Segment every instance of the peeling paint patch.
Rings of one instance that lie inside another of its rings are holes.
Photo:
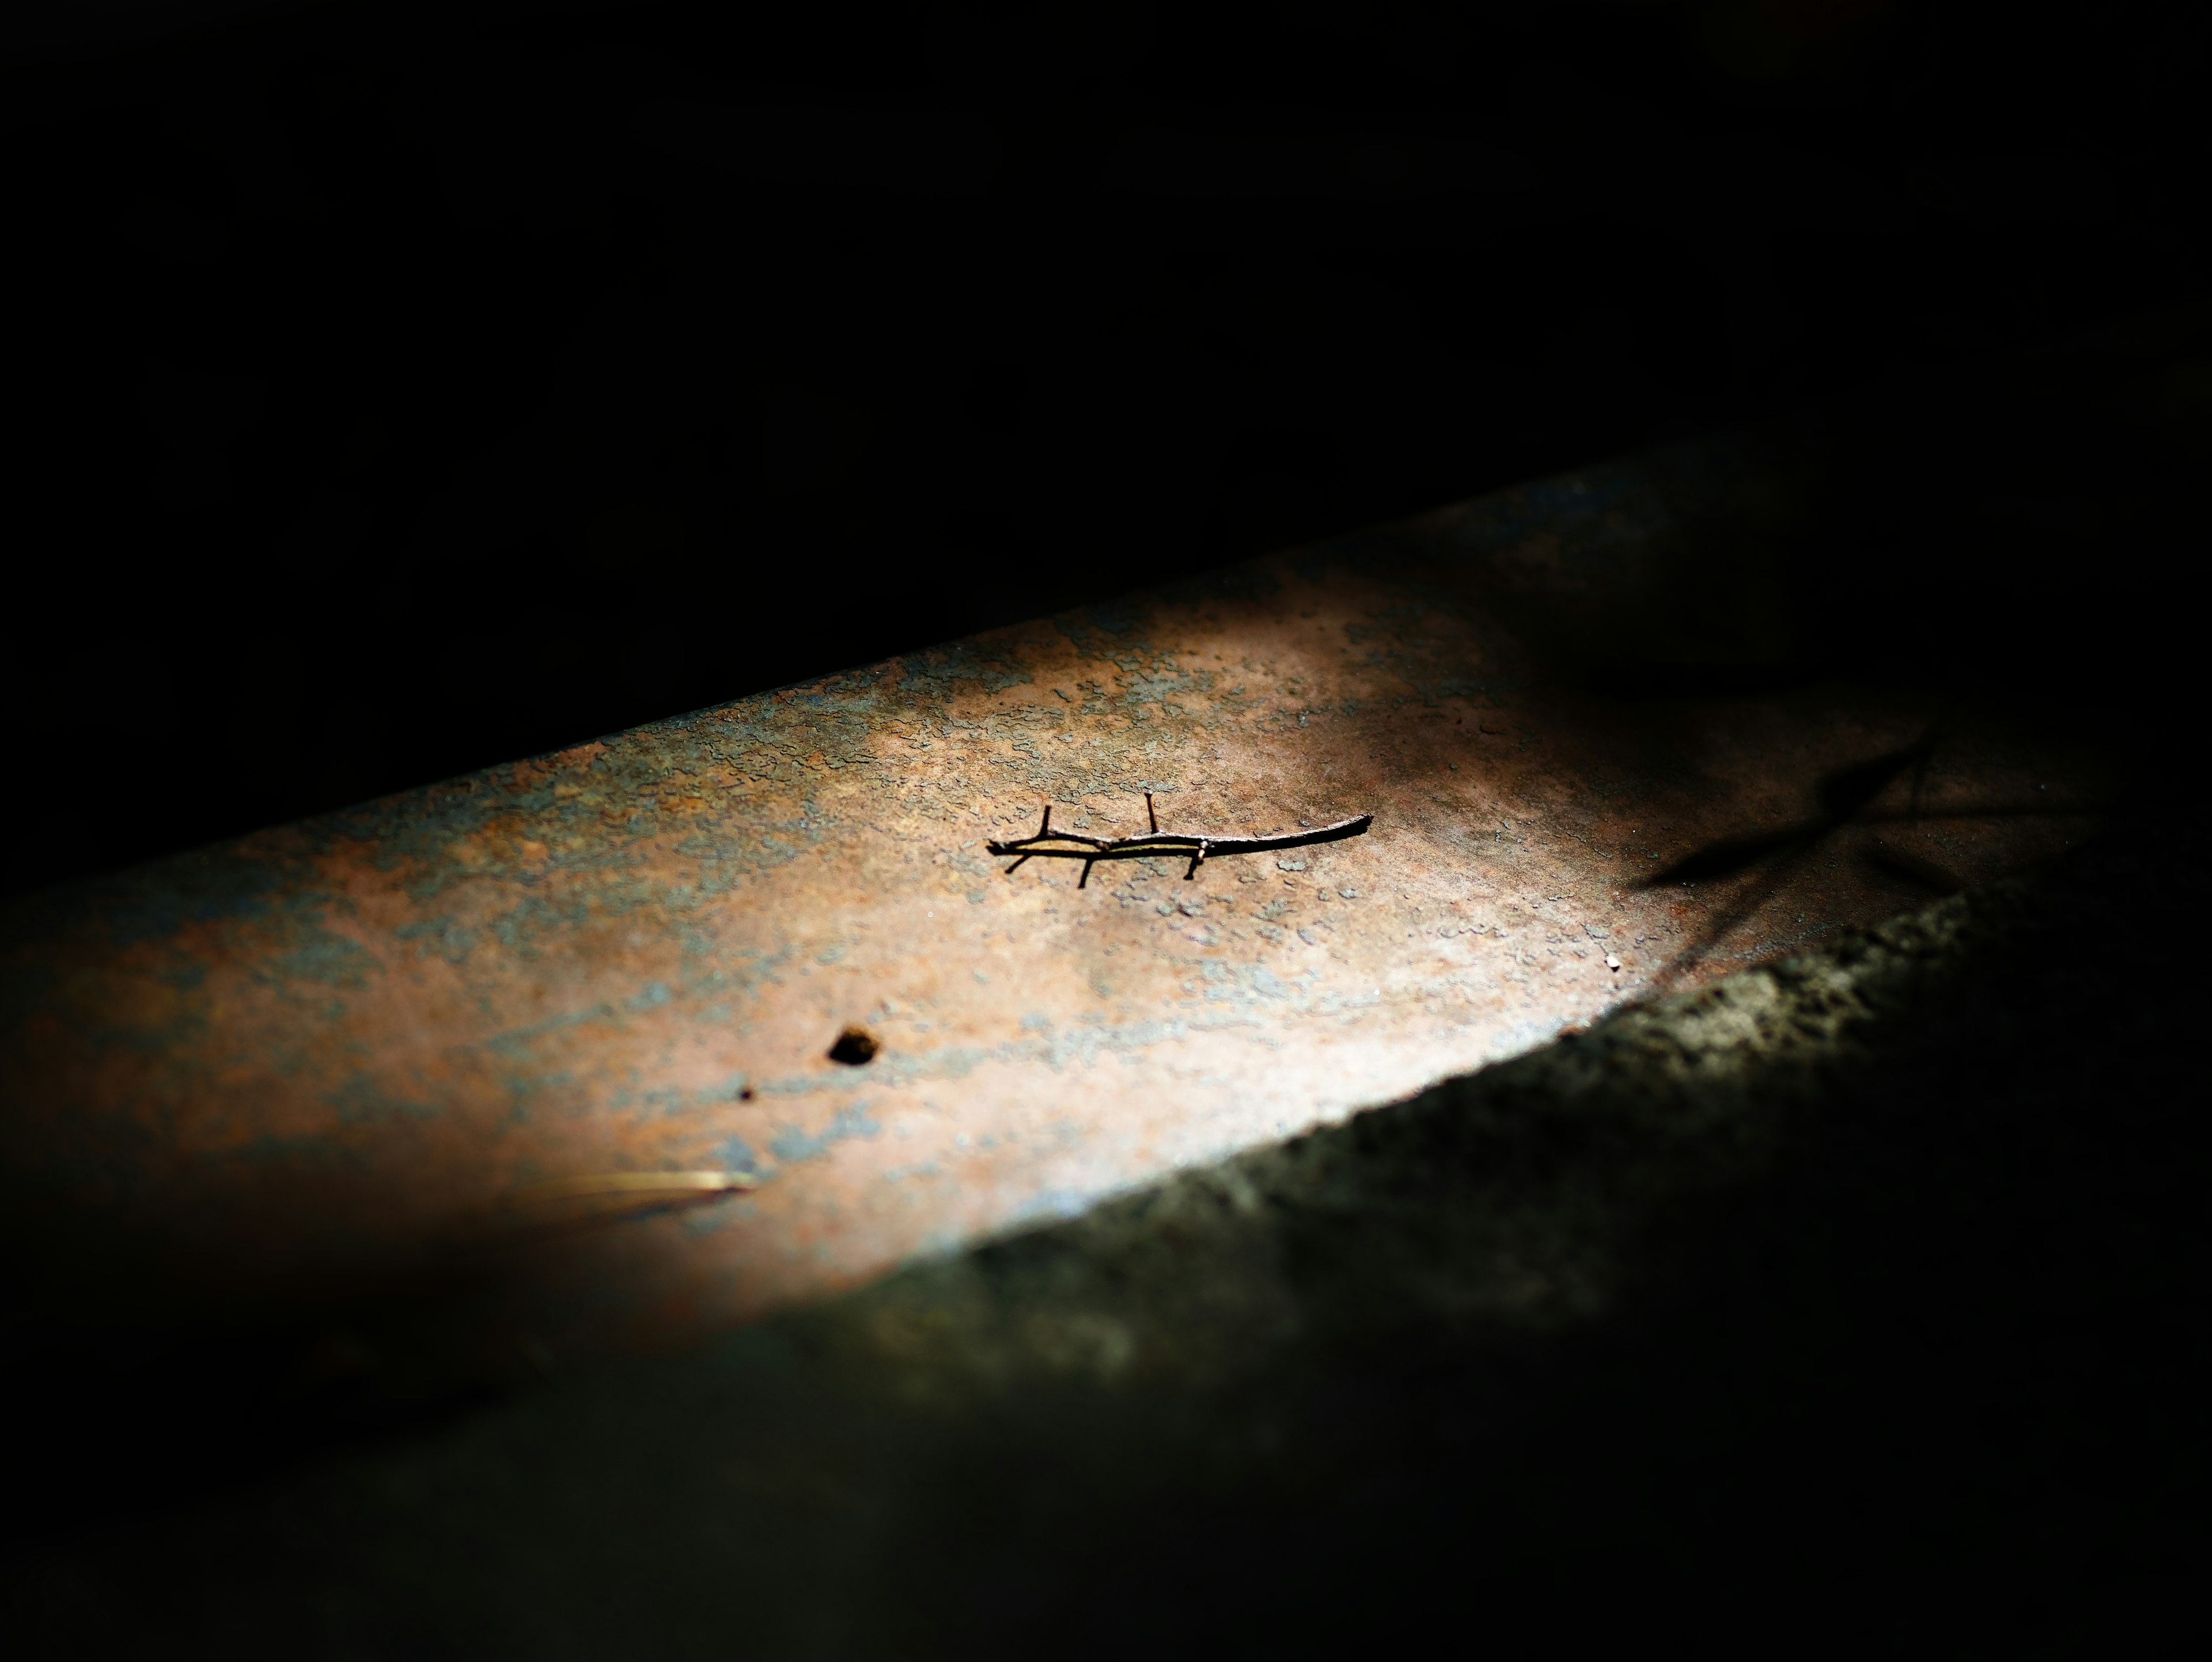
[[[881,1125],[869,1116],[865,1104],[854,1104],[837,1111],[821,1132],[811,1135],[795,1127],[785,1127],[769,1142],[770,1152],[781,1162],[793,1165],[819,1158],[837,1143],[854,1138],[872,1138],[880,1134]]]

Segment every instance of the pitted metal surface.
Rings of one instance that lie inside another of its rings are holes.
[[[908,1259],[1084,1205],[1164,1172],[1295,1132],[1522,1051],[1622,1002],[1789,949],[2053,853],[2094,828],[2094,770],[1992,715],[1840,681],[1735,697],[1640,697],[1636,685],[1682,662],[1755,671],[1787,647],[1787,621],[1741,557],[1722,594],[1680,587],[1717,527],[1771,525],[1790,484],[1719,444],[1616,465],[1132,598],[703,711],[41,898],[20,906],[9,929],[9,1183],[26,1211],[127,1235],[130,1257],[201,1297],[289,1296],[406,1274],[499,1238],[532,1346],[558,1351],[678,1336],[854,1285]],[[1100,837],[1145,831],[1147,791],[1165,828],[1194,836],[1272,837],[1371,813],[1360,837],[1190,864],[1176,854],[1098,865],[1035,859],[1009,874],[985,846],[1053,825]],[[600,1173],[750,1172],[751,1190],[552,1233],[501,1234],[518,1195]],[[832,1058],[850,1028],[876,1045],[865,1062]]]

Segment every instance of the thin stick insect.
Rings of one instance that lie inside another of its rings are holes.
[[[1161,832],[1152,793],[1146,793],[1150,833],[1116,838],[1103,838],[1050,830],[1051,806],[1045,807],[1039,831],[1031,837],[986,844],[990,855],[1015,856],[1009,875],[1028,859],[1039,856],[1082,859],[1085,863],[1078,887],[1086,886],[1091,867],[1100,860],[1138,858],[1158,855],[1188,855],[1189,861],[1184,881],[1194,880],[1200,865],[1209,857],[1285,849],[1357,837],[1369,830],[1373,815],[1364,814],[1297,833],[1267,837],[1224,837]],[[1077,844],[1073,847],[1039,847],[1048,842]]]

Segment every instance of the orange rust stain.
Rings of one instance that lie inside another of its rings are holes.
[[[1646,886],[1654,872],[1717,840],[1806,822],[1819,776],[1913,743],[1932,715],[1900,693],[1854,689],[1640,707],[1595,698],[1502,620],[1530,594],[1597,594],[1571,538],[1547,530],[1443,576],[1432,559],[1256,560],[1199,593],[1139,598],[653,726],[93,886],[65,917],[6,943],[40,978],[1,1065],[16,1107],[4,1154],[19,1184],[133,1197],[116,1221],[222,1266],[228,1285],[296,1289],[411,1262],[516,1184],[592,1172],[753,1168],[764,1180],[744,1201],[612,1224],[520,1264],[544,1338],[557,1348],[667,1337],[848,1286],[916,1254],[1059,1212],[1170,1167],[1298,1130],[1528,1047],[1626,1001],[1884,916],[1920,897],[1865,855],[1907,815],[1907,782],[1789,856],[1687,888]],[[1279,857],[1102,863],[1081,889],[1072,864],[1035,860],[1010,876],[981,844],[1036,825],[1138,830],[1149,789],[1165,829],[1266,833],[1370,812],[1369,835]],[[2041,785],[2092,797],[2094,768],[2031,741],[1978,744],[1956,719],[1923,788],[1960,812],[2028,800]],[[1977,881],[2044,855],[2094,822],[2045,813],[1895,831],[1925,864]],[[843,1067],[827,1051],[852,1024],[881,1039],[873,1062]]]

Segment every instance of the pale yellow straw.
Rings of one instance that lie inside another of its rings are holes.
[[[514,1192],[514,1200],[552,1200],[602,1196],[662,1193],[708,1193],[752,1190],[759,1181],[753,1173],[731,1171],[665,1171],[605,1173],[551,1180],[529,1184]]]

